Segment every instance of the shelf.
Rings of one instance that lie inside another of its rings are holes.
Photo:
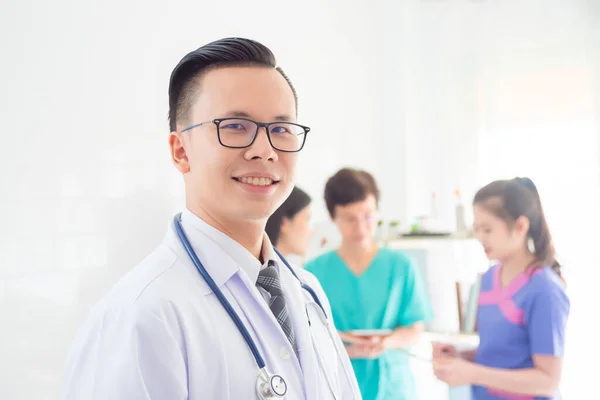
[[[450,234],[452,235],[438,236],[433,235],[429,236],[405,236],[389,239],[383,241],[387,246],[396,247],[403,247],[406,245],[414,247],[422,247],[423,244],[436,243],[459,242],[475,242],[476,240],[473,236],[454,234]]]

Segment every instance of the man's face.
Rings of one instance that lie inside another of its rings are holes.
[[[336,205],[334,210],[335,214],[333,219],[337,226],[342,236],[343,240],[347,243],[351,243],[357,246],[363,246],[371,243],[375,232],[378,220],[378,211],[376,198],[371,193],[363,200],[359,201],[342,206]]]
[[[185,176],[187,202],[199,205],[209,216],[231,220],[266,220],[288,196],[292,190],[298,153],[287,153],[276,150],[270,145],[265,128],[260,128],[253,144],[249,147],[240,149],[226,148],[219,143],[216,124],[210,123],[182,133],[172,133],[170,142],[175,165]],[[190,113],[189,125],[217,119],[232,117],[243,117],[258,122],[270,122],[279,121],[296,122],[296,107],[293,92],[283,76],[274,69],[263,67],[225,67],[208,71],[201,80],[198,94]],[[179,132],[187,126],[177,126]]]

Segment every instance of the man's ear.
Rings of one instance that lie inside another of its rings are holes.
[[[175,167],[183,174],[190,172],[190,165],[188,156],[184,144],[184,140],[183,135],[179,132],[174,131],[170,133],[169,138],[169,145],[172,161]]]

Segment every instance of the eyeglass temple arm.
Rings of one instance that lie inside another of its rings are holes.
[[[197,124],[192,125],[187,127],[182,130],[181,129],[181,133],[185,132],[192,129],[206,124],[216,122],[213,120],[209,121],[205,121]]]

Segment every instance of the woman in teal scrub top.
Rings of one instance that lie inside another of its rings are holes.
[[[379,191],[374,179],[368,172],[346,168],[341,170],[328,180],[325,189],[325,200],[330,215],[341,233],[342,243],[340,249],[324,254],[306,264],[306,268],[318,278],[329,299],[335,324],[347,346],[364,400],[414,400],[418,398],[407,354],[398,350],[410,346],[418,341],[423,330],[423,322],[432,317],[431,308],[417,269],[408,257],[401,252],[379,247],[373,238],[377,223]],[[367,338],[354,335],[353,330],[390,329],[391,334]]]

